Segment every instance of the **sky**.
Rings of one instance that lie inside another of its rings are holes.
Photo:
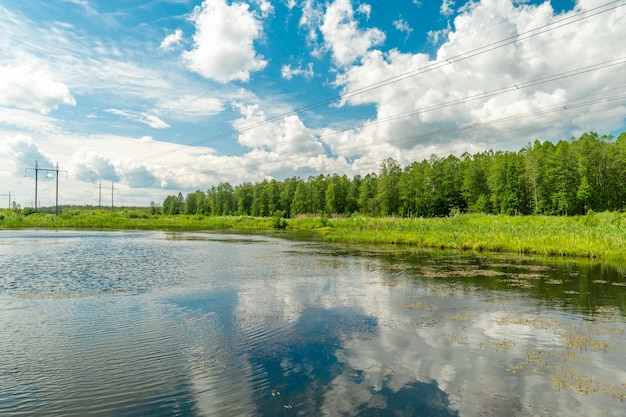
[[[9,198],[24,207],[34,206],[36,166],[38,206],[55,205],[57,168],[60,204],[113,205],[146,206],[182,192],[205,191],[225,181],[234,186],[247,182],[335,174],[352,177],[378,171],[382,161],[391,156],[403,167],[431,156],[473,154],[487,149],[516,151],[538,139],[556,142],[591,131],[618,136],[626,127],[626,0],[557,0],[549,1],[473,0],[203,0],[64,0],[44,1],[0,0],[0,207],[8,206]]]

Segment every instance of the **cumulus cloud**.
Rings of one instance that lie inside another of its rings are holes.
[[[305,127],[298,115],[289,115],[275,121],[269,121],[264,111],[260,109],[258,105],[248,105],[238,104],[237,108],[243,116],[234,122],[233,127],[240,131],[238,140],[241,145],[251,148],[269,149],[281,155],[305,155],[317,154],[324,151],[320,143],[316,141],[314,133]]]
[[[309,63],[306,67],[299,66],[296,68],[292,68],[290,64],[283,65],[281,69],[281,75],[283,79],[291,80],[295,76],[302,76],[307,79],[311,79],[314,75],[313,67],[313,63]]]
[[[223,0],[205,0],[201,5],[196,7],[191,18],[196,30],[193,36],[194,46],[192,50],[183,52],[183,59],[190,69],[205,77],[223,83],[235,80],[244,81],[249,81],[251,73],[262,70],[268,62],[258,55],[254,47],[254,42],[262,37],[262,25],[259,19],[249,9],[249,5],[244,3],[234,3],[229,5]]]
[[[104,180],[114,182],[118,182],[120,177],[116,170],[115,166],[112,160],[95,152],[82,148],[73,154],[70,163],[69,171],[72,171],[72,176],[80,180],[92,182],[98,180]]]
[[[397,50],[371,50],[362,57],[361,62],[338,75],[335,83],[343,87],[343,105],[372,104],[376,106],[376,117],[367,124],[347,132],[328,136],[327,141],[333,151],[344,157],[376,158],[380,161],[382,155],[396,157],[402,164],[436,154],[471,152],[495,146],[516,149],[539,137],[554,140],[554,132],[592,129],[610,131],[620,126],[626,114],[624,107],[609,102],[568,110],[568,105],[625,92],[619,75],[624,63],[614,67],[598,65],[592,76],[562,77],[558,75],[575,69],[615,59],[614,45],[623,45],[623,32],[619,22],[623,23],[626,13],[621,7],[594,15],[573,25],[561,25],[556,29],[501,47],[484,49],[484,53],[466,54],[496,40],[508,38],[580,13],[578,9],[557,16],[548,2],[537,5],[519,4],[508,1],[482,1],[464,9],[454,20],[453,28],[433,58],[425,54],[402,53]],[[578,125],[584,120],[580,114],[601,112],[603,120],[600,124]],[[546,75],[556,76],[551,82],[535,83],[531,81],[545,79]],[[580,55],[580,45],[585,45],[585,56]],[[490,42],[484,41],[488,30]],[[378,88],[369,88],[373,85],[383,85]],[[591,7],[580,2],[580,7]]]
[[[28,65],[7,65],[5,66],[0,66],[0,105],[15,107],[21,109],[31,109],[36,110],[43,114],[47,114],[52,110],[63,104],[73,106],[77,103],[66,84],[54,80],[51,74],[43,70],[38,70]]]
[[[326,47],[331,51],[334,63],[339,66],[344,67],[350,65],[365,54],[370,48],[382,44],[385,39],[385,33],[376,28],[360,29],[357,21],[354,16],[354,11],[350,0],[335,0],[326,10],[320,30],[323,35]]]
[[[0,137],[0,154],[7,165],[13,165],[13,173],[17,175],[24,176],[24,168],[34,167],[36,162],[39,167],[44,167],[48,168],[55,165],[49,156],[34,142],[31,136],[27,135],[17,134],[19,135]]]
[[[175,46],[181,43],[182,39],[182,30],[177,28],[174,32],[166,36],[161,43],[158,49],[169,50],[171,49]]]
[[[113,109],[106,109],[105,111],[109,113],[117,115],[133,121],[145,124],[155,129],[165,129],[170,127],[168,124],[155,115],[143,112],[138,112],[129,110]]]

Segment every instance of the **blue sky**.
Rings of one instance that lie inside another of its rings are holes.
[[[0,194],[10,194],[21,206],[31,206],[35,197],[32,167],[61,167],[60,203],[98,204],[98,183],[114,189],[118,204],[143,205],[162,202],[167,195],[207,189],[224,181],[234,185],[296,175],[304,178],[321,173],[354,175],[375,172],[384,158],[393,157],[403,166],[434,154],[441,156],[492,149],[517,150],[535,139],[556,141],[591,130],[610,135],[626,130],[626,67],[626,0],[531,1],[365,0],[209,0],[97,1],[89,0],[25,1],[5,0],[0,5],[0,185]],[[41,175],[37,197],[42,205],[54,205],[54,177]]]

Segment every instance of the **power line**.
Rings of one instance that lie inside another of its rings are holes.
[[[294,139],[273,144],[269,149],[275,149],[279,147],[301,142],[305,142],[320,137],[334,135],[354,129],[377,125],[399,119],[444,109],[450,107],[492,97],[533,87],[543,84],[557,81],[576,76],[582,75],[616,66],[626,64],[626,57],[622,57],[596,63],[582,67],[568,70],[561,73],[549,75],[534,79],[518,82],[514,84],[494,90],[482,93],[475,94],[470,96],[394,115],[363,123],[359,125],[338,129],[329,130],[317,135],[309,135]],[[440,133],[432,133],[422,136],[413,136],[412,139],[416,139],[425,138],[444,133],[451,133],[447,131]],[[362,145],[355,145],[356,150],[362,148]],[[243,165],[232,169],[242,168],[251,165]],[[574,107],[570,106],[568,108],[577,108],[582,105],[576,105]],[[463,129],[456,128],[452,131],[458,131]],[[617,96],[616,101],[623,96]],[[200,171],[205,174],[208,171]],[[586,103],[597,103],[597,101],[591,102]],[[259,164],[252,164],[253,167]],[[185,175],[195,175],[195,173]],[[282,162],[287,159],[281,159]]]
[[[619,95],[582,102],[576,102],[546,109],[522,114],[514,115],[492,120],[470,124],[464,126],[447,129],[442,129],[427,134],[397,138],[387,143],[399,143],[411,140],[432,138],[437,136],[490,126],[500,123],[515,121],[560,112],[603,103],[626,99],[626,93]],[[266,161],[258,163],[252,163],[229,168],[222,168],[220,172],[231,170],[257,166],[263,164],[267,164],[280,163],[296,159],[297,157],[291,158],[283,158],[279,161],[270,162]],[[362,145],[354,145],[350,147],[337,148],[339,150],[362,149]],[[199,171],[192,174],[179,175],[179,177],[190,175],[213,173],[215,171]]]
[[[35,171],[35,192],[34,209],[37,210],[38,186],[38,171],[49,172],[56,172],[56,205],[55,203],[56,210],[55,210],[57,217],[59,214],[59,204],[58,199],[59,181],[58,183],[59,177],[59,172],[68,172],[64,170],[59,170],[58,161],[56,168],[39,168],[37,161],[35,161],[35,168],[25,168],[25,176],[28,171]]]
[[[594,8],[577,13],[544,25],[495,42],[449,57],[444,61],[439,61],[425,66],[351,91],[345,94],[336,95],[332,97],[289,112],[283,113],[265,120],[251,124],[187,144],[176,147],[170,150],[146,157],[144,160],[176,152],[191,146],[195,146],[228,137],[234,134],[241,133],[282,119],[289,116],[298,114],[351,98],[364,93],[438,69],[460,62],[524,40],[543,34],[616,9],[626,4],[617,4],[623,0],[616,0]]]

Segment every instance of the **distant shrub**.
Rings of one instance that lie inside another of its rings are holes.
[[[30,207],[25,207],[23,210],[23,214],[24,216],[28,216],[34,214],[39,212],[34,208]]]
[[[83,211],[79,210],[69,210],[65,212],[60,216],[64,219],[70,219],[80,215],[83,214]]]

